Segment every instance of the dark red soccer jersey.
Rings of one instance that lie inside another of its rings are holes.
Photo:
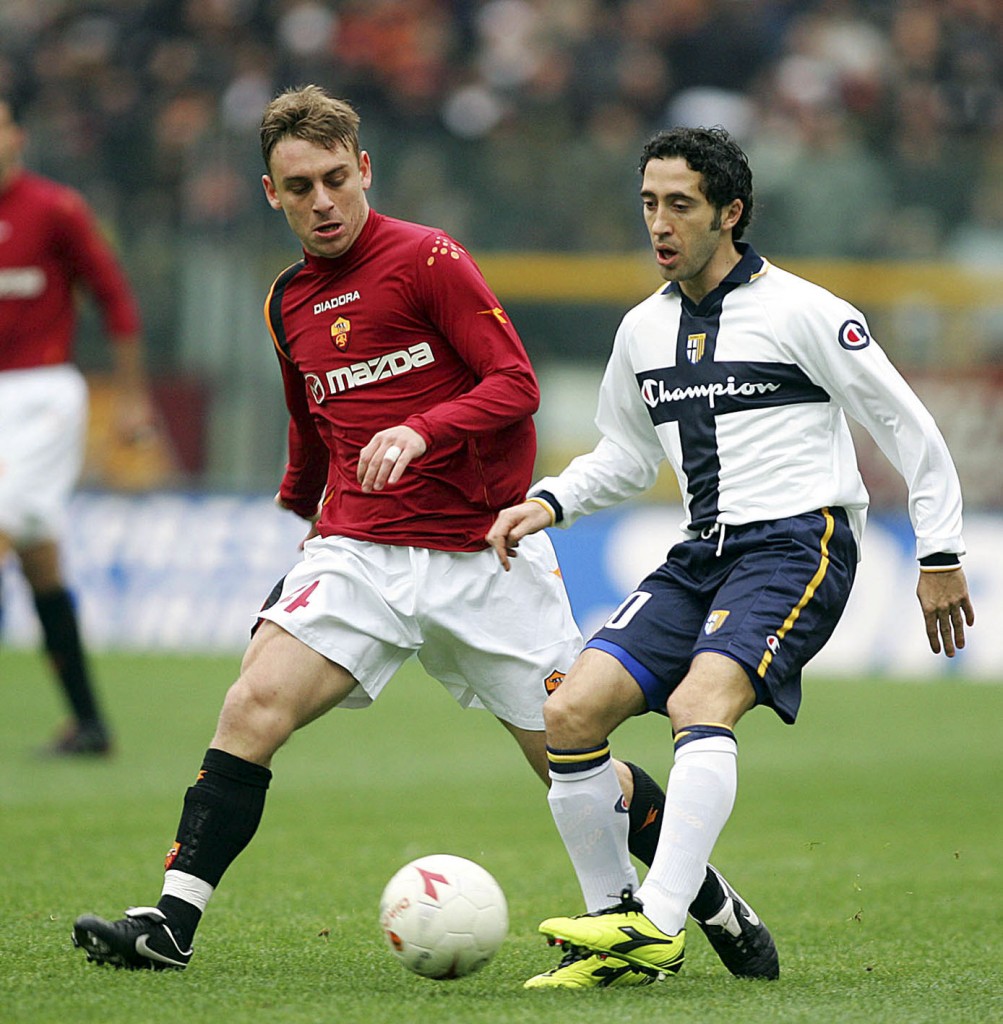
[[[116,341],[137,336],[140,328],[138,309],[129,286],[83,198],[75,191],[41,176],[21,172],[0,194],[0,371],[71,362],[76,324],[75,287],[80,284],[87,287],[100,307],[107,332]]]
[[[483,549],[485,535],[499,509],[522,500],[531,481],[536,448],[532,415],[540,402],[538,384],[520,338],[468,252],[441,231],[371,213],[352,249],[334,260],[309,255],[277,277],[264,309],[281,361],[290,420],[289,461],[279,495],[302,515],[310,515],[324,496],[318,531],[389,544],[462,551]],[[419,432],[428,443],[428,451],[409,465],[400,481],[380,492],[363,493],[356,477],[359,452],[377,431],[403,423]]]

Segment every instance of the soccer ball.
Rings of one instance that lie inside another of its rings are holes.
[[[380,900],[380,923],[390,950],[411,971],[425,977],[437,979],[453,979],[475,972],[491,960],[506,936],[508,928],[508,909],[504,894],[497,882],[483,867],[467,859],[447,854],[434,854],[417,859],[402,867],[387,883]]]

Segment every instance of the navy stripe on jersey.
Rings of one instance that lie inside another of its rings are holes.
[[[698,530],[711,526],[719,515],[720,479],[721,469],[717,439],[717,416],[759,408],[831,401],[828,392],[813,383],[796,364],[749,361],[716,361],[716,351],[722,307],[728,293],[750,279],[751,261],[745,258],[736,270],[745,270],[740,279],[734,272],[696,306],[680,292],[681,310],[676,340],[675,365],[635,374],[640,391],[654,426],[677,421],[682,453],[682,467],[687,479],[689,527]]]
[[[291,354],[282,319],[281,307],[285,289],[289,283],[305,266],[305,261],[299,261],[289,267],[280,274],[273,285],[269,298],[267,312],[269,321],[276,344],[280,350],[287,358],[291,359]]]

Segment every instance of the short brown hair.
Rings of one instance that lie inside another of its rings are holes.
[[[278,142],[287,137],[294,137],[329,149],[340,142],[358,158],[360,151],[358,133],[361,118],[348,102],[331,96],[320,86],[309,85],[284,91],[269,103],[263,114],[260,130],[261,149],[266,168],[270,171],[270,156]]]

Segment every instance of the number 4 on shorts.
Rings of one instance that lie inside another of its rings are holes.
[[[313,592],[317,587],[320,581],[316,580],[297,591],[291,601],[284,607],[284,611],[288,613],[293,613],[297,608],[306,607],[309,603],[309,599]]]

